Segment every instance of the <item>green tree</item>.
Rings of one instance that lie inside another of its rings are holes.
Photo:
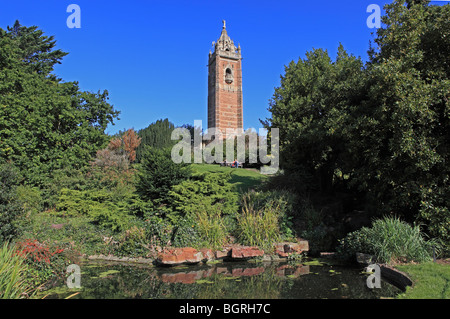
[[[55,64],[60,64],[63,57],[69,54],[59,49],[55,51],[56,42],[53,36],[45,36],[43,31],[39,30],[37,26],[28,27],[22,26],[17,19],[12,27],[7,27],[9,37],[14,40],[14,45],[19,49],[18,58],[28,67],[31,72],[36,72],[47,76],[52,72]]]
[[[141,138],[141,142],[136,150],[136,161],[139,162],[141,161],[144,154],[146,146],[157,148],[166,148],[174,145],[175,142],[171,140],[171,136],[172,132],[175,128],[174,124],[172,123],[166,118],[158,120],[147,127],[138,131],[137,134]]]
[[[18,171],[10,164],[0,165],[0,244],[7,241],[10,241],[17,237],[19,230],[16,223],[17,219],[23,212],[21,205],[17,197],[16,190],[18,183]]]
[[[450,37],[450,5],[438,6],[429,5],[429,1],[406,1],[396,0],[385,7],[386,15],[382,17],[383,27],[378,30],[375,41],[376,47],[370,47],[370,61],[364,67],[359,58],[349,57],[341,47],[334,63],[323,50],[315,50],[307,53],[307,59],[288,65],[269,107],[273,117],[265,122],[266,127],[280,127],[280,139],[281,163],[288,172],[301,170],[320,186],[321,190],[335,189],[340,176],[347,191],[362,193],[378,214],[393,212],[410,222],[419,220],[424,223],[428,232],[450,244],[450,142]]]
[[[450,5],[438,6],[428,5],[429,1],[408,1],[405,7],[405,1],[397,0],[386,6],[386,15],[382,19],[384,27],[378,30],[376,40],[377,48],[371,52],[371,59],[368,69],[370,76],[370,87],[367,103],[362,105],[366,119],[356,129],[365,132],[366,138],[359,141],[358,151],[366,165],[359,170],[367,172],[358,176],[361,183],[367,185],[367,190],[373,192],[379,198],[381,210],[401,213],[410,221],[419,218],[420,222],[425,222],[430,233],[450,243],[450,168],[448,164],[450,159],[450,57],[448,53],[450,49]],[[369,131],[377,133],[369,137]]]
[[[331,191],[334,174],[337,168],[343,169],[347,165],[346,161],[347,153],[346,145],[349,135],[347,124],[354,107],[362,99],[364,83],[363,64],[361,59],[348,55],[341,44],[338,50],[336,61],[332,62],[327,52],[321,49],[316,49],[306,53],[306,59],[300,59],[296,64],[293,60],[285,69],[285,75],[281,77],[281,86],[276,89],[268,110],[272,113],[272,118],[262,122],[268,128],[280,128],[280,163],[282,168],[289,172],[302,172],[311,189],[319,189],[325,192]]]
[[[35,27],[25,28],[17,23],[6,31],[0,28],[0,157],[14,163],[26,178],[27,183],[44,188],[48,186],[55,170],[71,167],[79,168],[87,164],[96,151],[102,147],[110,139],[104,132],[106,128],[119,114],[108,102],[108,91],[95,93],[80,91],[78,82],[64,82],[51,73],[54,65],[59,62],[67,54],[59,50],[54,50],[55,42],[52,37],[48,37]]]
[[[157,206],[167,204],[169,197],[169,192],[172,186],[178,184],[187,179],[190,175],[190,167],[186,164],[176,164],[171,160],[171,149],[160,149],[147,146],[144,154],[141,160],[141,164],[138,169],[137,177],[136,190],[142,199],[153,202]]]

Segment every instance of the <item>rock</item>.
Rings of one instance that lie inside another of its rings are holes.
[[[236,259],[245,259],[257,257],[261,257],[264,255],[264,251],[259,249],[258,247],[240,246],[238,247],[233,247],[231,251],[231,258]]]
[[[309,245],[308,241],[304,240],[301,240],[301,241],[294,243],[285,243],[284,246],[284,252],[289,253],[295,253],[299,254],[305,251],[308,251],[309,249]]]
[[[60,229],[65,225],[63,224],[51,224],[51,228],[54,229]]]
[[[164,250],[158,254],[156,262],[165,265],[173,265],[184,264],[184,263],[188,264],[192,264],[201,262],[204,258],[203,253],[191,247],[186,247],[184,248],[173,248]]]
[[[216,251],[215,254],[215,258],[218,259],[222,259],[230,256],[231,253],[230,250],[222,250],[220,251]]]
[[[211,249],[203,248],[199,250],[201,252],[203,257],[202,261],[205,262],[210,261],[215,259],[215,255]]]
[[[368,265],[376,262],[376,257],[372,255],[361,253],[357,252],[356,255],[356,260],[359,264]]]
[[[283,258],[287,257],[291,254],[294,253],[299,254],[305,251],[309,251],[309,245],[308,241],[304,240],[300,240],[297,242],[286,242],[274,244],[276,253],[279,257],[283,257]]]

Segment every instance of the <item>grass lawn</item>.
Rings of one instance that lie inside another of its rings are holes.
[[[431,263],[416,264],[402,265],[396,266],[396,268],[408,274],[414,283],[414,287],[407,287],[406,292],[399,295],[398,299],[450,299],[450,264],[442,264],[430,262]]]
[[[229,183],[235,184],[240,191],[243,192],[258,186],[267,179],[267,175],[260,174],[258,170],[254,169],[233,168],[229,167],[222,167],[217,164],[192,164],[193,171],[202,172],[232,172],[232,177]]]

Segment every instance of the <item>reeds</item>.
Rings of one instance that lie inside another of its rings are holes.
[[[25,276],[27,268],[24,258],[16,254],[15,249],[6,242],[5,242],[0,249],[0,299],[18,299],[26,295],[31,290],[25,279]]]
[[[433,245],[438,248],[438,244],[432,240],[426,240],[418,225],[411,225],[403,221],[396,217],[386,217],[373,222],[369,232],[369,237],[375,254],[378,260],[385,262],[399,262],[414,261],[418,262],[431,261],[433,254]]]
[[[237,235],[240,242],[246,245],[262,247],[267,249],[272,246],[272,244],[280,240],[281,237],[279,225],[280,209],[279,204],[274,201],[271,201],[265,205],[258,205],[252,201],[251,194],[249,193],[244,196],[243,200],[241,213],[237,217]]]

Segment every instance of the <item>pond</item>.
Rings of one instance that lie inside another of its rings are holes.
[[[63,280],[58,283],[51,289],[44,292],[37,298],[65,298],[76,293],[72,299],[231,299],[343,299],[368,299],[393,297],[402,291],[382,280],[380,288],[369,289],[366,284],[368,274],[363,272],[363,267],[353,267],[334,265],[314,260],[306,262],[299,263],[279,262],[240,262],[224,262],[209,264],[189,265],[170,267],[160,267],[92,262],[80,264],[81,272],[81,288],[68,288]]]

